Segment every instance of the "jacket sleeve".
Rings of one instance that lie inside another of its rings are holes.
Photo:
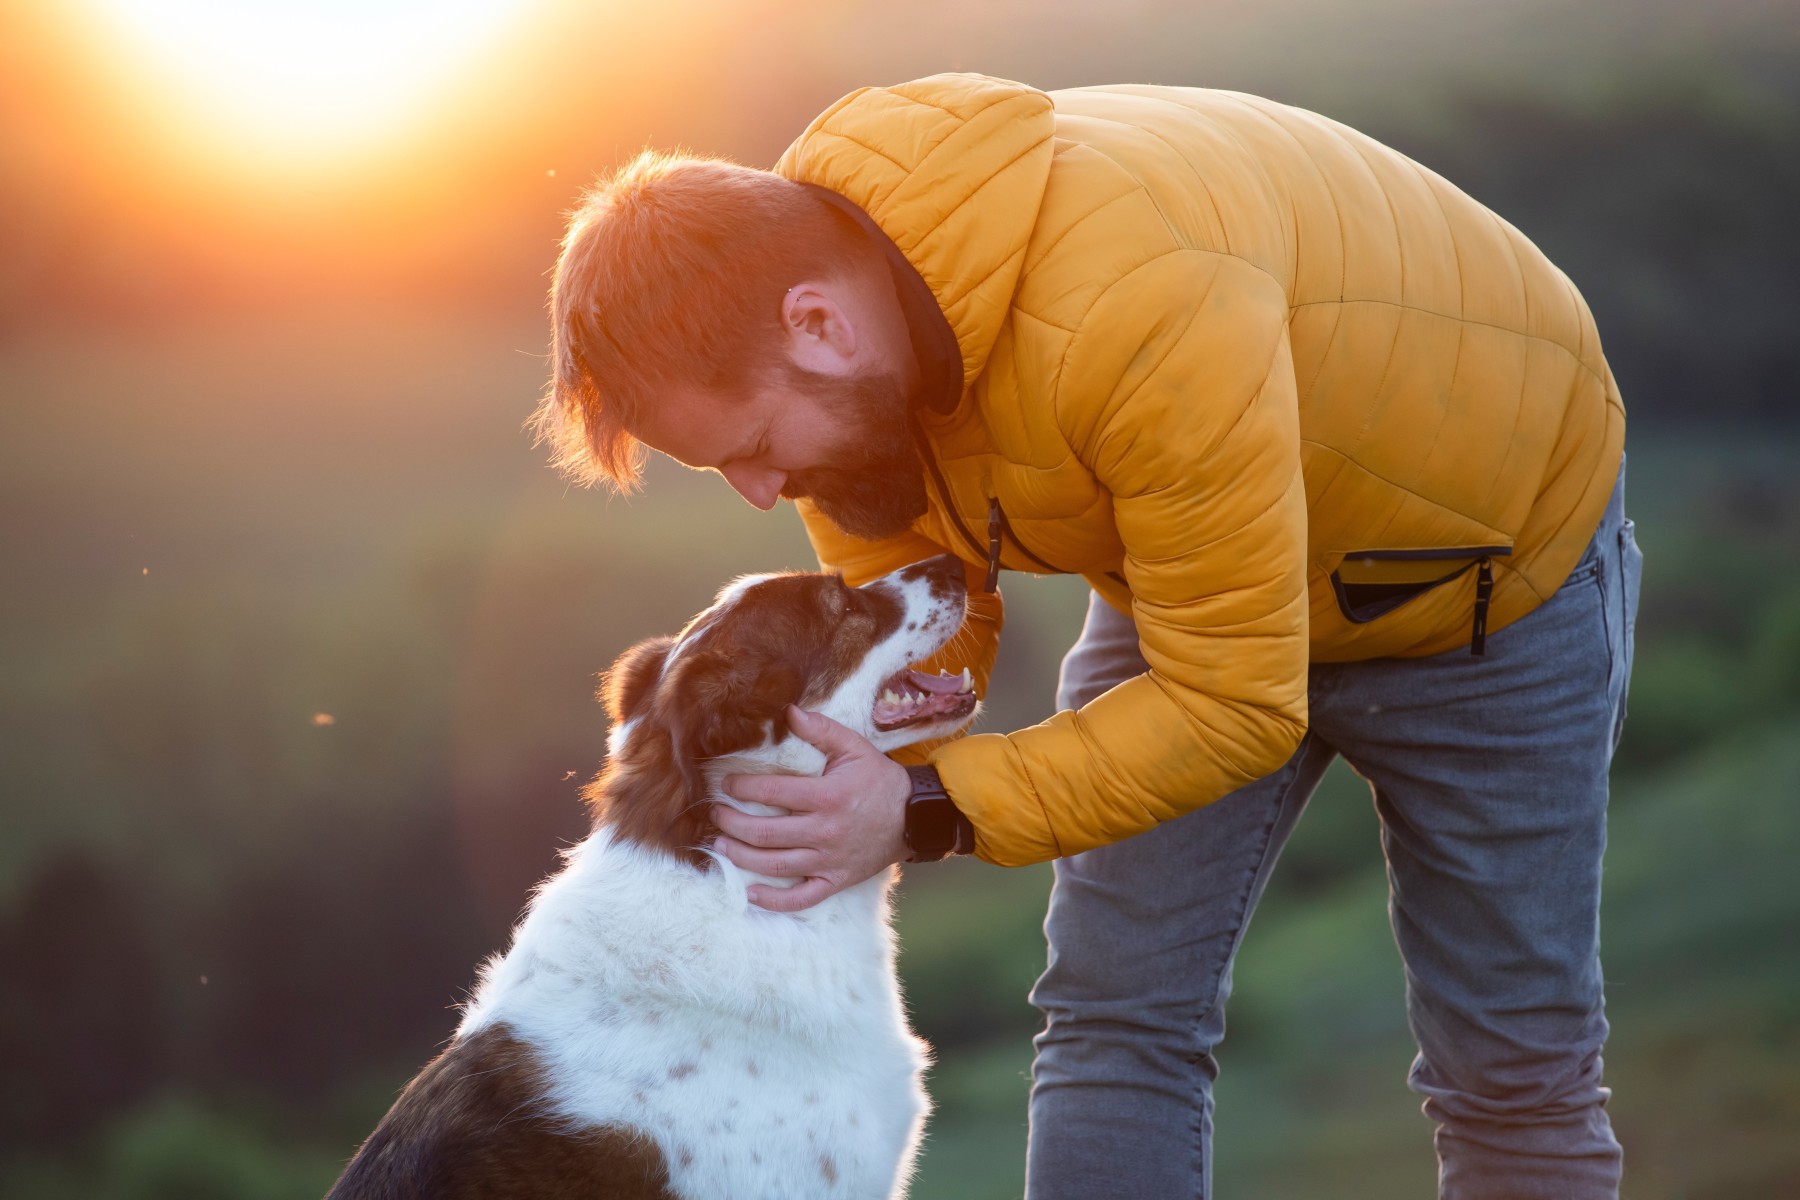
[[[974,735],[932,755],[948,790],[977,829],[977,855],[1002,865],[1020,865],[1119,841],[1205,804],[1280,767],[1305,732],[1308,653],[1305,584],[1306,503],[1300,470],[1296,389],[1287,335],[1286,295],[1272,277],[1236,257],[1187,249],[1169,251],[1132,271],[1102,292],[1071,339],[1055,392],[1057,419],[1073,452],[1111,495],[1142,652],[1151,669],[1084,706],[1012,735]]]
[[[844,534],[807,499],[795,502],[822,570],[841,574],[850,586],[859,586],[907,565],[945,553],[944,548],[913,530],[892,539],[871,542]],[[963,626],[944,648],[920,665],[925,671],[970,669],[978,695],[986,696],[997,653],[999,635],[1005,618],[1000,594],[981,591],[986,568],[964,560],[963,565],[968,594],[968,607]],[[890,752],[889,757],[906,764],[923,764],[934,749],[953,741],[955,737],[927,740]]]

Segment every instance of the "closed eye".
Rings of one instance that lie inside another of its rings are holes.
[[[745,457],[747,459],[754,460],[761,465],[767,465],[767,457],[771,449],[772,431],[771,426],[765,425],[757,441]]]
[[[758,439],[750,448],[732,453],[716,466],[709,468],[721,472],[727,467],[737,464],[753,463],[766,466],[766,459],[770,449],[772,434],[772,425],[765,425]]]

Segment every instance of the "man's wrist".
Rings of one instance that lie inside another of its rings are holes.
[[[905,809],[904,839],[911,862],[936,861],[948,855],[968,854],[974,850],[974,830],[972,824],[955,805],[932,765],[906,766],[910,787]]]

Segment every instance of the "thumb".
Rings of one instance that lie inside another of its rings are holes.
[[[870,744],[856,732],[825,715],[805,710],[791,704],[787,711],[788,723],[801,738],[824,753],[832,760],[851,757]]]

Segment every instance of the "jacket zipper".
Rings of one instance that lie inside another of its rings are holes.
[[[990,546],[997,551],[998,543],[995,537],[996,526],[1026,557],[1052,574],[1063,574],[1067,573],[1037,555],[1026,546],[1013,530],[997,497],[989,497],[990,515]]]
[[[989,497],[988,539],[985,548],[964,522],[953,502],[949,487],[937,463],[928,439],[915,419],[910,423],[912,435],[931,476],[943,509],[960,535],[987,565],[983,589],[988,594],[996,593],[1004,539],[1010,537],[1013,543],[1026,557],[1052,574],[1069,574],[1030,551],[1011,528],[997,497]],[[1129,588],[1120,572],[1107,572],[1108,577]]]
[[[989,563],[988,578],[983,590],[993,593],[997,586],[997,549],[991,545],[985,549],[967,527],[953,503],[949,487],[940,470],[930,444],[917,420],[913,419],[909,422],[917,450],[925,463],[936,487],[943,509],[956,529],[974,551],[977,557]]]
[[[991,583],[996,583],[1000,567],[999,558],[1004,538],[1009,538],[1017,549],[1033,562],[1051,574],[1069,574],[1073,573],[1056,566],[1032,551],[1014,531],[997,497],[989,497],[989,545],[988,578]],[[1107,576],[1130,590],[1122,574],[1116,572],[1107,572]]]
[[[1002,550],[1003,518],[997,498],[989,498],[988,540],[984,591],[990,594],[996,592],[999,573],[1001,569],[1000,559]]]

